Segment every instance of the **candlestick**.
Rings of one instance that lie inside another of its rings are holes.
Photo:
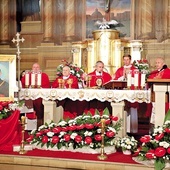
[[[108,157],[105,155],[104,148],[104,144],[105,146],[104,140],[105,126],[105,119],[101,119],[101,134],[102,132],[101,137],[102,137],[101,146],[101,153],[98,157],[99,160],[104,160]]]
[[[21,118],[22,132],[21,131],[22,135],[22,138],[20,148],[19,154],[25,154],[26,152],[26,150],[24,148],[24,143],[25,143],[24,139],[25,129],[25,123],[26,125],[25,120],[26,119],[25,116],[22,116]]]

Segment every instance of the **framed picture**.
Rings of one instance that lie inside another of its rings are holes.
[[[16,55],[0,55],[0,101],[13,101],[14,99],[14,90],[15,90],[17,86],[16,85]]]

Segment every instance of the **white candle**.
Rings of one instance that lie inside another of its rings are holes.
[[[132,79],[131,81],[132,76],[131,78],[131,73],[128,73],[127,76],[127,87],[130,87],[131,85],[131,83]]]
[[[141,87],[144,87],[145,85],[146,74],[142,73],[141,76]]]
[[[37,79],[37,85],[40,86],[41,86],[41,73],[38,73],[37,76],[38,81]]]
[[[29,86],[29,72],[26,72],[25,75],[25,85],[28,86]]]
[[[35,86],[35,73],[31,73],[31,85],[34,86]]]
[[[138,87],[138,79],[139,75],[140,74],[136,73],[134,75],[134,86],[137,87]]]

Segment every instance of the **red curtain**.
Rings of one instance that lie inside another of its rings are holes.
[[[20,113],[17,109],[16,111],[14,111],[12,115],[6,119],[0,120],[0,150],[4,150],[9,151],[13,149],[13,145],[21,143],[20,142],[20,134],[19,117]]]

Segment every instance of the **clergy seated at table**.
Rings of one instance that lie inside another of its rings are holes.
[[[97,88],[101,86],[102,87],[102,85],[110,81],[111,79],[112,81],[112,78],[110,74],[104,71],[104,63],[101,61],[97,61],[95,65],[95,70],[87,75],[88,79],[90,79],[90,83],[89,85],[87,81],[87,86],[90,88]],[[104,110],[107,107],[109,110],[111,115],[112,111],[112,110],[109,102],[105,101],[106,102],[101,102],[96,99],[95,99],[89,102],[89,109],[98,109],[100,111]],[[100,84],[101,82],[101,85]]]
[[[133,103],[131,103],[127,101],[125,101],[125,109],[127,112],[127,132],[130,133],[137,133],[138,131],[138,114],[137,110],[139,106],[139,104],[137,102]],[[132,71],[136,69],[131,63],[131,55],[124,55],[123,57],[123,61],[124,65],[122,67],[118,68],[114,75],[111,77],[115,80],[126,81],[127,79],[127,75],[129,71]],[[132,72],[132,76],[133,78],[133,74]]]
[[[33,107],[36,113],[37,117],[37,125],[38,127],[43,124],[44,112],[44,105],[42,103],[42,98],[37,98],[39,99],[33,100]],[[41,88],[50,88],[50,83],[48,75],[46,73],[42,72],[41,75],[40,79],[41,81]],[[39,72],[41,69],[39,64],[38,63],[34,63],[32,66],[32,71],[35,73]],[[21,79],[22,86],[24,89],[27,85],[26,81],[26,75],[27,77],[26,73]],[[28,86],[30,87],[32,83],[31,81],[34,80],[30,77],[33,76],[30,71],[28,78],[29,76],[29,84]],[[35,74],[35,80],[34,78],[35,83],[35,87],[37,84],[38,79],[36,78],[37,74]]]
[[[158,57],[157,59],[156,57],[155,64],[156,70],[153,71],[149,74],[148,79],[170,79],[170,70],[165,63],[164,59],[162,57]],[[146,114],[149,118],[151,116],[152,112],[153,104],[155,103],[149,103],[147,106],[147,110]],[[168,108],[169,108],[169,104],[167,101],[166,106]],[[150,120],[152,121],[150,122],[154,124],[154,120]],[[167,108],[165,111],[166,113]]]
[[[62,106],[64,110],[64,118],[74,118],[76,116],[81,115],[84,111],[86,107],[87,109],[87,102],[85,101],[77,101],[79,100],[73,101],[71,100],[67,98],[67,99],[60,101],[56,100],[57,106]],[[52,88],[65,88],[78,89],[78,80],[76,76],[72,75],[70,71],[70,67],[68,66],[64,66],[62,70],[62,75],[56,78],[56,79],[52,84]]]

